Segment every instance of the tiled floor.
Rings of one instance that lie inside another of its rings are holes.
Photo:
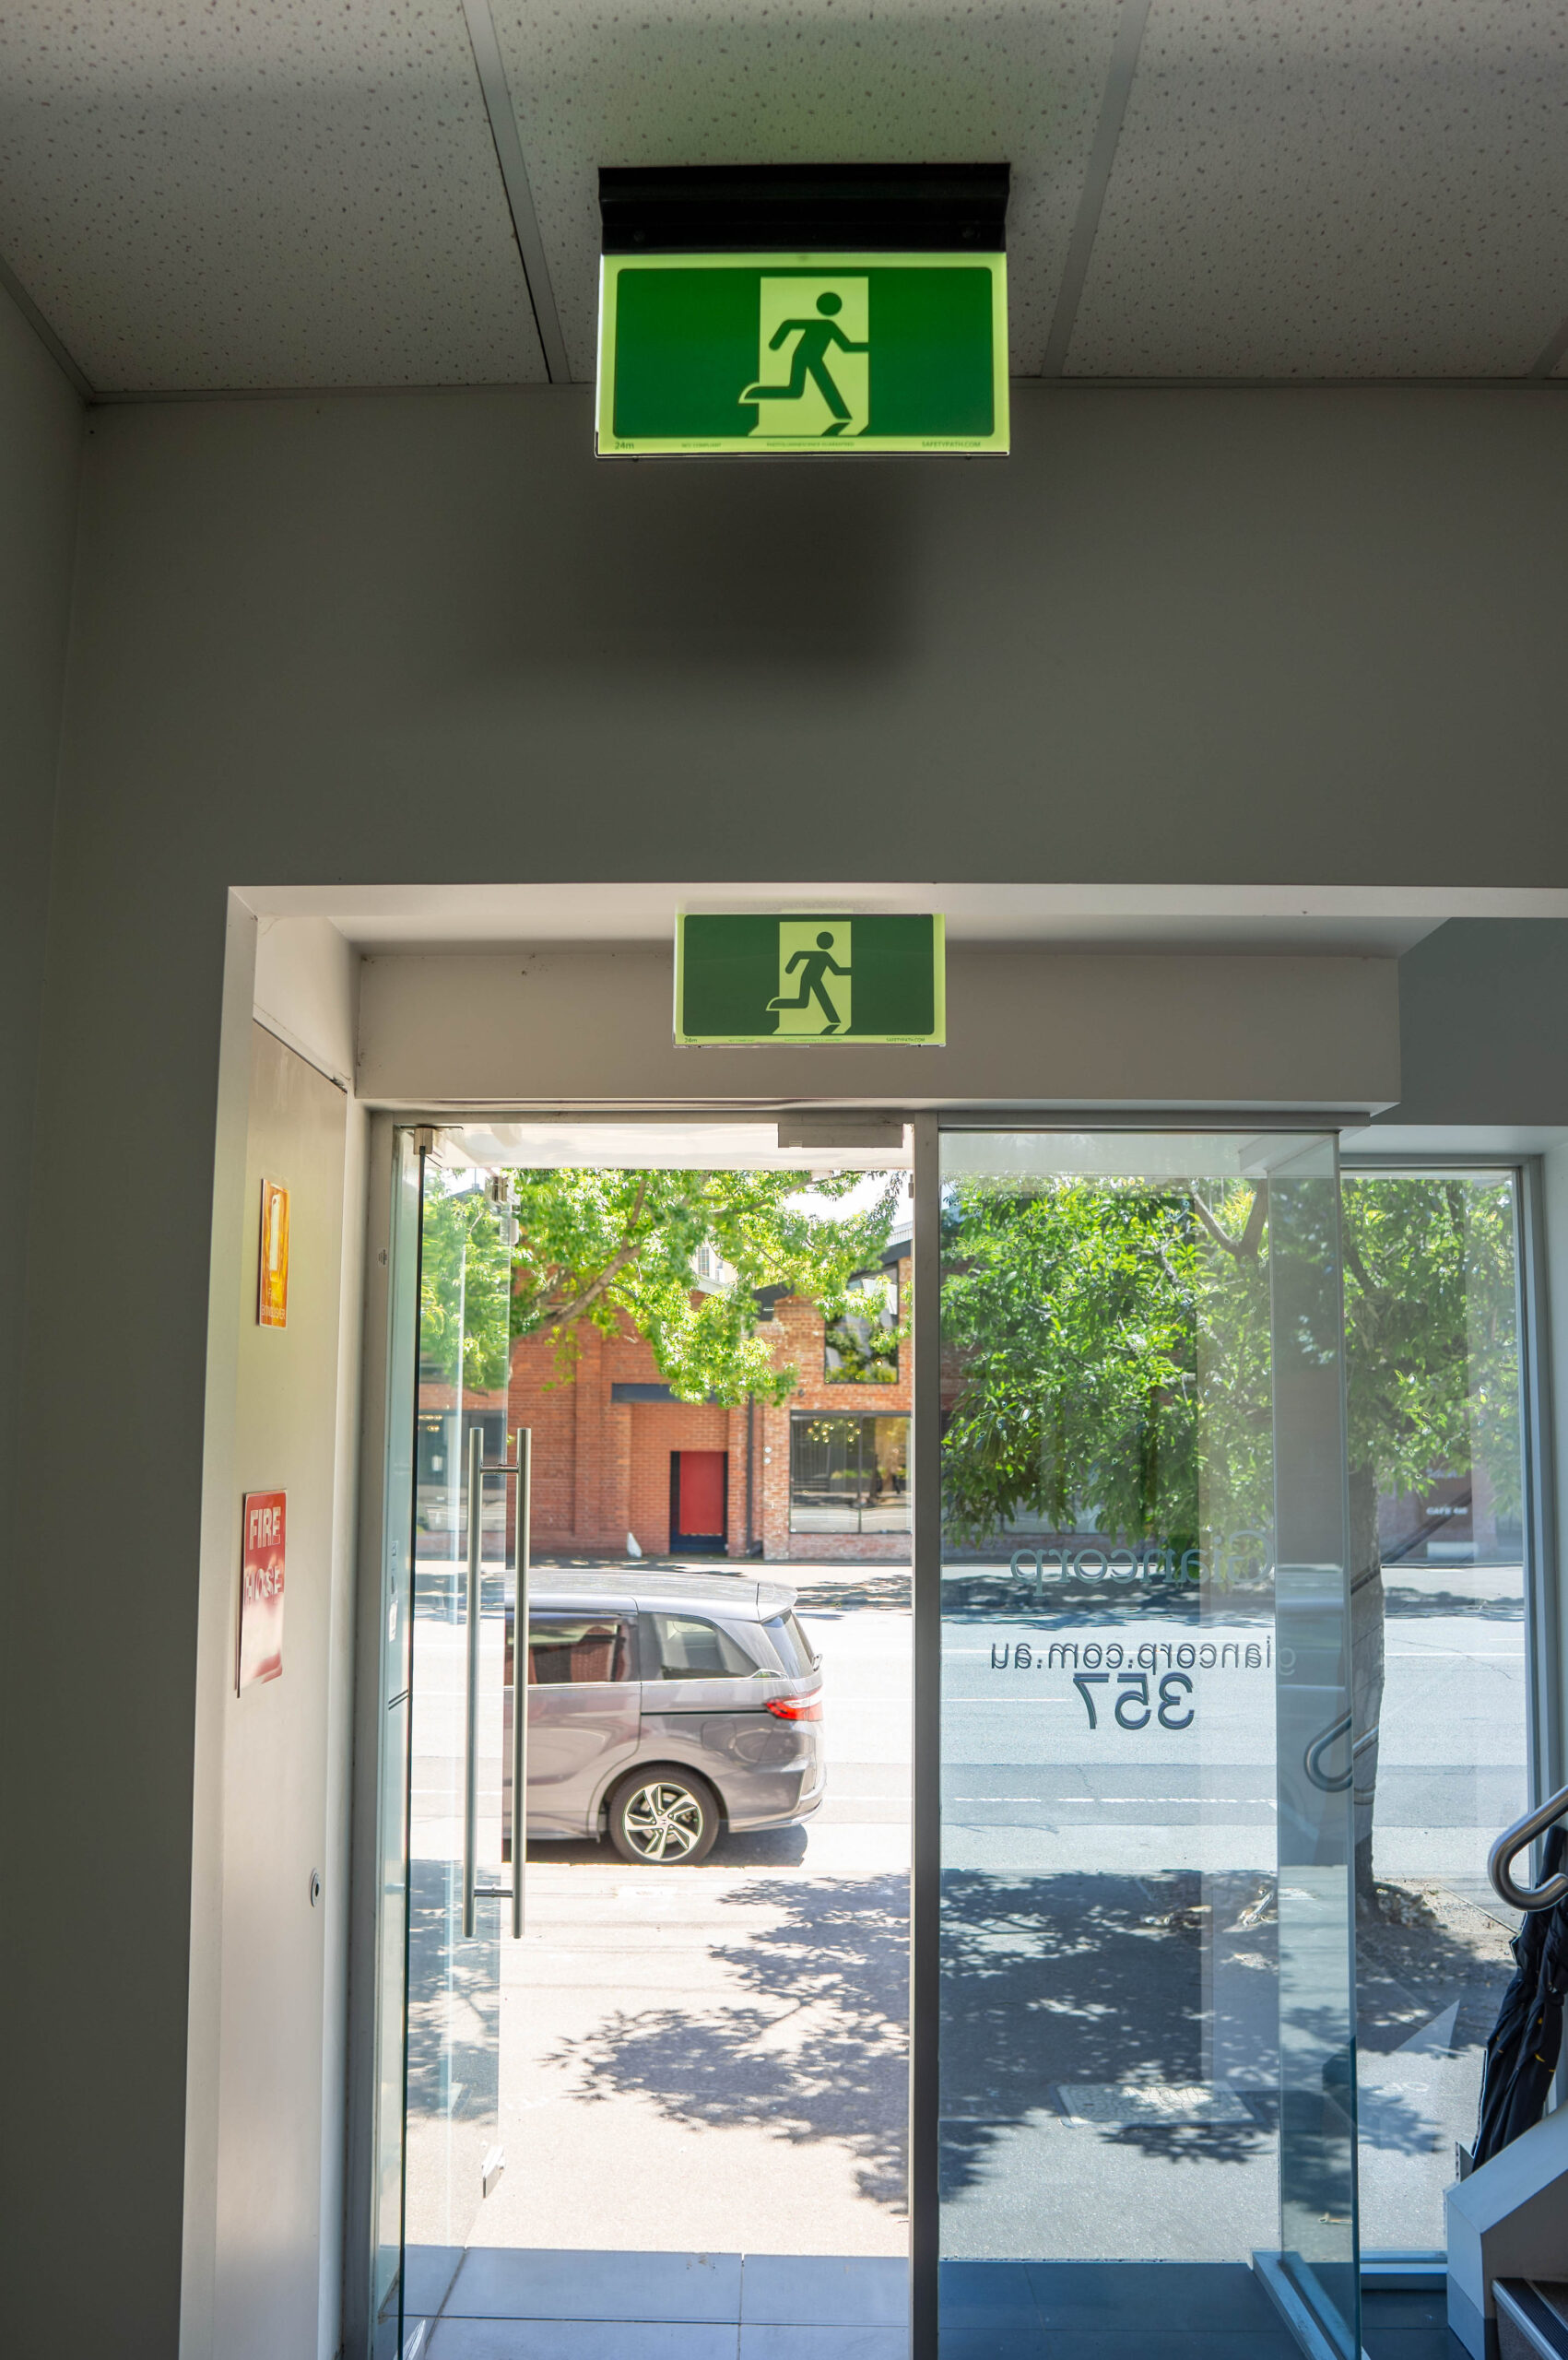
[[[1363,2295],[1363,2346],[1370,2360],[1468,2360],[1468,2354],[1446,2326],[1445,2298],[1443,2293],[1375,2292]]]
[[[446,2289],[438,2317],[407,2321],[404,2360],[903,2360],[907,2351],[905,2266],[887,2259],[471,2248],[454,2269],[432,2256],[423,2283]],[[943,2265],[941,2360],[1298,2360],[1297,2348],[1255,2274],[1244,2264],[953,2262]],[[1363,2340],[1367,2360],[1464,2360],[1459,2344],[1448,2335],[1442,2294],[1373,2292],[1364,2298]]]
[[[1260,2283],[1243,2264],[953,2263],[945,2266],[942,2282],[942,2360],[1299,2360],[1298,2350]]]

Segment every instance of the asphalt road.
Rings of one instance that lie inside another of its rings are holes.
[[[1279,1951],[1272,1892],[1278,1803],[1270,1619],[1232,1599],[1207,1617],[1092,1599],[1067,1613],[983,1602],[958,1582],[944,1645],[945,2244],[955,2254],[1232,2260],[1278,2240],[1274,2031]],[[508,2166],[473,2233],[488,2244],[865,2255],[901,2253],[906,2047],[910,1624],[892,1579],[826,1568],[810,1575],[808,1614],[825,1664],[829,1801],[805,1828],[725,1841],[699,1870],[636,1870],[592,1845],[534,1847],[527,1939],[501,1944],[501,2129]],[[1362,1930],[1363,2241],[1373,2247],[1438,2243],[1454,2136],[1467,2133],[1508,1932],[1480,1882],[1487,1844],[1524,1800],[1524,1641],[1516,1573],[1444,1569],[1391,1582],[1375,1846],[1377,1876],[1404,1890],[1411,1921]],[[435,1749],[415,1763],[437,1846],[454,1833],[442,1730],[455,1726],[460,1663],[430,1649],[423,1726]],[[1173,2093],[1167,2119],[1128,2118],[1127,2082]],[[1139,1649],[1155,1651],[1146,1696],[1138,1687]]]

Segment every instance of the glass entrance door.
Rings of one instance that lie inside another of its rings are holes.
[[[510,1507],[507,1445],[511,1216],[486,1173],[430,1144],[431,1134],[398,1133],[389,1277],[388,1487],[385,1506],[382,1870],[378,2056],[378,2172],[375,2283],[376,2352],[409,2360],[423,2345],[422,2323],[436,2316],[505,2161],[498,2142],[499,1941],[512,1876],[503,1834]]]
[[[1331,1139],[952,1133],[941,1139],[940,2225],[942,2333],[961,2346],[1009,2319],[1026,2345],[1043,2331],[1120,2328],[1155,2349],[1161,2333],[1256,2330],[1261,2350],[1288,2328],[1309,2351],[1359,2352],[1352,1953],[1351,1745],[1338,1172]]]

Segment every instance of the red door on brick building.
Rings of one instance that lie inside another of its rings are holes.
[[[727,1452],[711,1450],[685,1450],[671,1453],[671,1547],[723,1551],[726,1534]]]

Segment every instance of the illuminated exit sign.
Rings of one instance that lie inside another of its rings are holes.
[[[683,1045],[782,1043],[791,1046],[860,1043],[940,1046],[946,1040],[945,921],[937,914],[829,913],[681,914],[677,925],[675,1038]]]
[[[1008,447],[1008,353],[1005,254],[923,253],[605,254],[602,259],[597,389],[597,449],[600,455],[726,454],[1007,454]]]

